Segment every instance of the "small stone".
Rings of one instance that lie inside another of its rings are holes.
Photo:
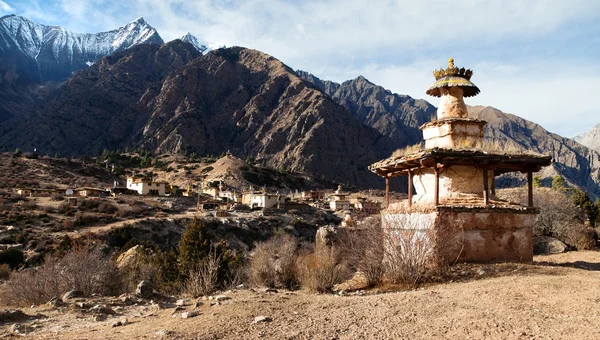
[[[203,302],[200,301],[196,301],[194,304],[194,308],[197,308],[201,306],[202,304],[203,306]]]
[[[194,317],[199,315],[199,312],[195,310],[194,310],[187,312],[183,312],[181,315],[182,318],[185,319]]]
[[[483,268],[479,268],[477,271],[477,274],[481,276],[486,274],[486,272]]]
[[[244,289],[245,287],[245,285],[243,284],[238,285],[236,288],[239,289]]]
[[[146,280],[142,280],[137,286],[136,291],[136,295],[137,295],[144,298],[151,298],[153,295],[153,287],[151,282]]]
[[[230,297],[223,295],[219,295],[214,298],[217,302],[229,300],[231,299]]]
[[[178,306],[186,306],[191,304],[191,303],[189,299],[180,299],[176,301],[175,305]]]
[[[270,322],[273,320],[269,317],[263,316],[258,316],[254,318],[253,324],[262,323]]]
[[[104,321],[108,318],[107,317],[105,314],[97,314],[99,315],[95,315],[93,319],[95,322],[99,322]]]
[[[271,288],[266,288],[265,290],[264,288],[264,293],[277,293],[279,292],[275,289]]]
[[[105,306],[99,305],[95,305],[89,309],[90,312],[102,314],[116,314],[114,310]]]
[[[160,336],[169,336],[173,335],[174,332],[164,329],[162,329],[155,332],[155,335]]]

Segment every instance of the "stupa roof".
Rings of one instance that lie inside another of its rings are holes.
[[[425,92],[428,94],[435,97],[442,97],[441,89],[445,87],[451,87],[456,86],[462,88],[464,97],[471,97],[477,95],[480,91],[476,85],[469,80],[473,74],[473,71],[469,69],[461,68],[460,69],[454,66],[454,61],[451,57],[448,61],[448,68],[433,71],[436,82]]]
[[[405,170],[423,168],[431,168],[440,165],[444,166],[463,165],[492,169],[494,170],[496,175],[508,172],[520,171],[521,172],[537,172],[543,167],[551,164],[552,160],[551,156],[534,153],[511,153],[500,150],[465,149],[430,148],[397,156],[393,156],[375,163],[369,166],[369,170],[380,176],[397,176],[406,174]]]

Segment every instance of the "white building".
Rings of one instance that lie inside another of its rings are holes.
[[[149,195],[164,196],[166,192],[166,182],[154,182],[156,181],[140,178],[127,177],[127,189],[137,191],[141,195]]]
[[[261,208],[266,209],[276,207],[281,207],[285,202],[285,196],[280,195],[276,194],[258,193],[244,194],[243,200],[244,204],[246,204],[252,208]]]

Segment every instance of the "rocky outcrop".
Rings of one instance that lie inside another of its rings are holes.
[[[556,254],[565,252],[568,248],[566,244],[557,239],[551,237],[543,236],[535,236],[533,239],[533,250],[535,255],[542,254]]]

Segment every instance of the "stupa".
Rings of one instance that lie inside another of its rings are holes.
[[[481,91],[471,81],[473,70],[454,67],[454,60],[450,57],[447,68],[433,71],[436,81],[425,93],[441,98],[436,119],[420,127],[425,141],[424,147],[411,151],[397,151],[391,157],[370,165],[369,170],[386,179],[386,209],[382,215],[382,225],[388,234],[397,237],[408,229],[418,229],[421,234],[426,233],[433,251],[444,249],[444,254],[438,253],[436,258],[447,261],[453,260],[477,262],[492,261],[531,261],[533,257],[533,227],[538,209],[533,206],[532,174],[552,162],[551,156],[522,152],[508,152],[484,145],[484,135],[485,121],[468,117],[468,112],[463,98],[477,95]],[[528,205],[524,206],[498,199],[495,194],[495,177],[508,172],[519,172],[527,174],[528,188]],[[390,180],[399,176],[408,176],[408,199],[400,202],[390,202],[389,187]],[[419,223],[396,223],[411,220]]]

